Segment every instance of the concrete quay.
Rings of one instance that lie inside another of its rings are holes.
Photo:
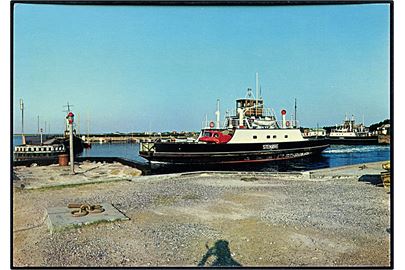
[[[43,178],[54,176],[53,183],[69,181],[73,178],[55,166],[14,167],[13,187],[13,266],[87,267],[186,266],[250,266],[297,267],[301,266],[330,267],[366,266],[375,267],[389,267],[391,250],[390,194],[378,182],[382,162],[377,162],[304,172],[280,173],[226,172],[194,172],[147,176],[131,175],[122,164],[86,164],[84,176],[76,179],[73,184],[50,185],[51,180]],[[51,234],[47,222],[49,213],[58,208],[63,212],[70,203],[109,204],[130,220],[84,224],[63,228]],[[96,179],[106,179],[114,174],[112,181],[92,181]]]

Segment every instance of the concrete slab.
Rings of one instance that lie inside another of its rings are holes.
[[[379,176],[381,172],[386,171],[382,168],[382,164],[389,162],[387,161],[380,161],[378,162],[364,163],[352,165],[338,167],[314,170],[308,172],[311,179],[314,178],[332,179],[341,178],[359,178],[365,175],[377,175]]]
[[[139,177],[142,172],[135,168],[116,162],[111,163],[93,162],[84,161],[75,165],[75,174],[70,174],[70,167],[62,166],[55,164],[47,166],[34,166],[30,167],[22,166],[14,166],[13,169],[14,176],[13,177],[14,181],[13,182],[14,186],[26,189],[33,189],[60,188],[78,185],[89,184],[93,184],[105,182],[130,181]]]
[[[112,205],[108,203],[101,203],[100,205],[106,210],[101,213],[90,213],[85,216],[80,217],[76,217],[71,214],[72,208],[64,207],[56,207],[47,209],[47,221],[48,227],[51,233],[64,230],[66,229],[79,227],[85,225],[103,222],[110,222],[122,220],[128,220],[130,219],[120,212]]]

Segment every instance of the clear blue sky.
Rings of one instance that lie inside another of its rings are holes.
[[[43,127],[46,120],[52,132],[62,132],[64,125],[63,104],[71,103],[76,116],[80,115],[80,132],[87,132],[87,119],[90,118],[90,132],[199,130],[206,114],[213,120],[217,97],[221,100],[221,112],[223,116],[226,109],[234,109],[236,98],[244,97],[248,86],[255,90],[255,73],[259,72],[263,98],[267,106],[274,108],[277,114],[285,107],[289,115],[293,112],[294,98],[298,100],[298,118],[303,126],[309,127],[339,124],[346,114],[354,114],[361,122],[363,114],[367,125],[389,118],[389,43],[389,4],[313,6],[253,7],[85,6],[15,4],[14,16],[14,132],[21,132],[21,116],[18,104],[20,97],[25,101],[25,132],[37,132],[37,114]]]

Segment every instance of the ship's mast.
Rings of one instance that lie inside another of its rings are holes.
[[[350,125],[350,132],[354,131],[353,130],[354,117],[353,114],[350,121],[349,119]]]
[[[62,112],[64,112],[68,113],[72,110],[69,109],[74,106],[68,103],[70,102],[67,102],[67,105],[62,106],[65,108],[68,108]],[[66,120],[65,121],[65,133],[68,129],[68,124]]]
[[[24,132],[24,104],[23,99],[20,99],[20,103],[21,117],[21,132],[22,140],[22,144],[25,145],[26,143]]]
[[[259,99],[263,99],[262,98],[261,85],[259,85]]]
[[[217,99],[217,109],[215,113],[216,115],[216,128],[219,129],[220,129],[220,101],[221,100]]]
[[[296,97],[294,100],[294,128],[298,127],[297,126],[297,108]]]
[[[256,117],[257,115],[258,104],[259,94],[259,76],[257,71],[256,73],[256,111],[255,109],[256,113]]]
[[[87,118],[87,138],[89,138],[90,128],[90,114],[88,111]]]
[[[79,136],[80,134],[80,114],[78,114],[78,119],[77,130],[78,128],[77,133]]]

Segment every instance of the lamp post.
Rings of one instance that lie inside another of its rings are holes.
[[[66,118],[68,122],[69,128],[69,136],[70,160],[71,174],[75,174],[74,169],[74,161],[73,136],[73,130],[74,114],[71,112],[69,112]]]

